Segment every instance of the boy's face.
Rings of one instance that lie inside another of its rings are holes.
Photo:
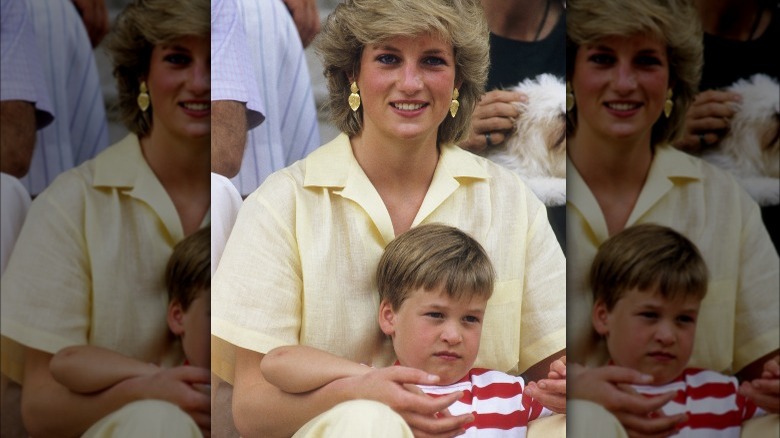
[[[628,367],[653,376],[653,385],[666,384],[679,376],[688,363],[692,352],[697,318],[701,299],[691,298],[683,298],[672,301],[664,298],[656,291],[642,291],[633,289],[628,291],[617,302],[612,310],[608,311],[605,304],[599,300],[594,305],[592,316],[593,325],[598,333],[605,336],[609,354],[616,365]]]
[[[384,333],[391,336],[397,357],[401,365],[420,369],[440,377],[440,385],[452,384],[464,377],[474,364],[479,349],[482,326],[487,300],[477,297],[457,301],[451,298],[440,288],[430,291],[422,289],[413,290],[397,311],[393,310],[391,305],[385,301],[380,304],[379,315],[380,327]]]
[[[206,292],[200,292],[185,312],[178,301],[174,301],[169,305],[168,316],[169,327],[173,333],[181,337],[184,354],[191,365],[210,369],[210,294]]]

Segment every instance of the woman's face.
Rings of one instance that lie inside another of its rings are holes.
[[[152,130],[164,130],[167,135],[186,140],[210,135],[210,41],[206,38],[187,36],[154,47],[152,51],[148,76],[146,80],[153,111]]]
[[[452,46],[430,35],[412,37],[393,37],[379,44],[366,46],[362,54],[360,72],[357,82],[360,92],[363,110],[364,132],[372,132],[386,137],[406,140],[436,138],[438,127],[448,113],[454,87],[455,73],[454,53]]]
[[[584,45],[578,48],[571,82],[577,109],[577,137],[582,134],[610,139],[629,139],[650,141],[651,129],[661,114],[669,84],[669,67],[665,44],[657,38],[644,35],[636,35],[631,37],[613,36],[604,38],[591,45]]]

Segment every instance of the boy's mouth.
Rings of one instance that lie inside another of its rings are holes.
[[[446,351],[441,351],[443,352],[438,352],[433,355],[437,357],[446,360],[456,360],[461,358],[462,357],[458,354],[454,352]]]

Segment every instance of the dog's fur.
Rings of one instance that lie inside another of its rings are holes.
[[[493,161],[517,173],[542,202],[549,206],[565,205],[566,195],[566,131],[565,86],[562,81],[552,74],[542,74],[533,79],[527,79],[512,89],[528,96],[527,103],[520,103],[520,117],[516,120],[514,131],[502,145],[487,148],[482,154]]]
[[[776,205],[780,203],[780,86],[777,81],[763,74],[757,74],[748,79],[741,79],[726,89],[742,95],[742,103],[736,106],[737,111],[732,119],[729,131],[717,147],[702,153],[702,158],[734,174],[750,195],[761,205]]]

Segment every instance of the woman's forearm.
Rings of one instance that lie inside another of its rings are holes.
[[[299,345],[275,348],[267,353],[262,360],[261,369],[265,380],[283,391],[290,393],[302,393],[312,391],[342,378],[366,374],[371,368],[315,348]]]
[[[49,366],[52,375],[57,382],[74,392],[86,394],[105,390],[126,379],[152,374],[159,371],[159,367],[153,364],[143,362],[123,355],[114,351],[94,346],[70,346],[61,350],[52,357]]]

